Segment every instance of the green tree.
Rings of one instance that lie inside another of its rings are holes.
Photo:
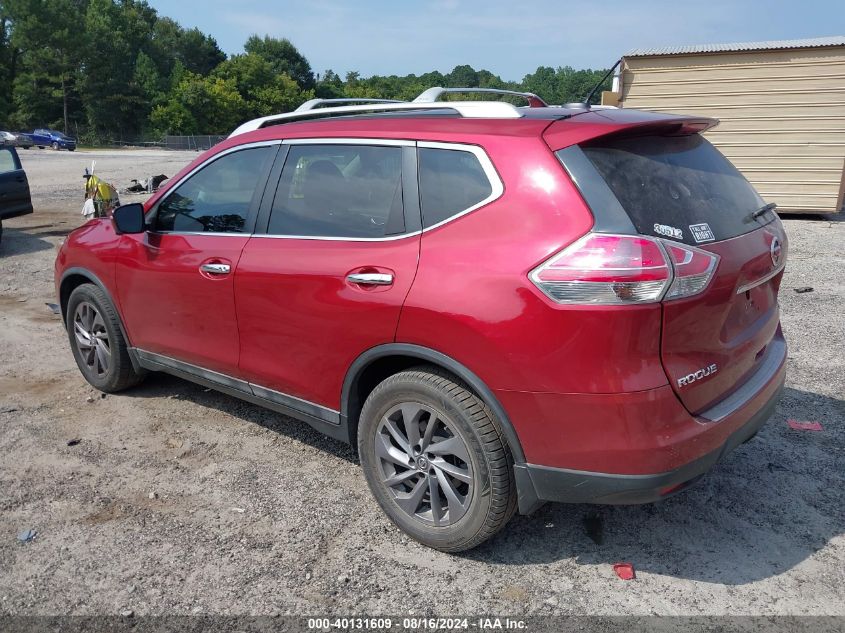
[[[89,125],[97,135],[116,134],[122,137],[133,136],[141,130],[149,112],[149,103],[145,100],[142,88],[134,82],[137,60],[140,52],[150,39],[156,16],[156,12],[143,1],[123,0],[118,4],[110,0],[90,0],[85,17],[85,71],[83,96]]]
[[[133,81],[140,91],[141,94],[149,104],[153,105],[162,99],[165,85],[157,67],[150,56],[141,50],[138,55],[136,60],[134,72]]]
[[[194,73],[205,75],[209,73],[218,65],[226,59],[226,55],[221,51],[215,39],[209,35],[203,34],[197,27],[182,32],[177,49],[177,58],[182,62],[186,69]]]
[[[170,135],[191,134],[195,133],[198,128],[198,124],[192,113],[181,103],[175,99],[171,99],[164,103],[154,106],[150,115],[150,123],[154,131],[161,135]]]
[[[172,67],[167,84],[168,84],[168,92],[172,92],[179,85],[189,72],[180,61],[177,60]]]
[[[212,37],[195,28],[187,29],[150,7],[146,0],[0,0],[0,123],[14,127],[82,125],[89,139],[131,137],[154,130],[189,133],[225,133],[246,118],[290,110],[316,94],[323,98],[355,97],[411,100],[430,86],[498,88],[534,91],[552,104],[581,100],[601,78],[602,70],[542,66],[519,82],[507,81],[487,70],[457,64],[447,75],[435,70],[421,75],[363,76],[352,70],[342,78],[331,69],[316,78],[308,61],[288,39],[252,35],[244,45],[245,53],[228,60]],[[450,95],[457,100],[468,95]],[[500,98],[474,95],[470,98]],[[599,90],[609,88],[610,79]]]
[[[146,51],[156,65],[160,76],[165,77],[170,76],[176,63],[182,64],[181,59],[181,37],[184,30],[176,21],[168,17],[159,16],[153,25],[150,39],[147,46]]]
[[[338,98],[344,96],[343,89],[343,81],[332,69],[327,69],[322,76],[317,76],[315,91],[316,95],[321,98]]]
[[[247,106],[234,81],[220,77],[205,77],[185,71],[182,78],[172,91],[166,102],[154,107],[150,117],[151,123],[156,131],[162,134],[226,134],[243,121]]]
[[[276,72],[271,64],[262,56],[252,53],[248,53],[233,56],[219,65],[213,72],[212,76],[232,81],[242,96],[249,98],[254,92],[274,79]]]
[[[76,79],[81,60],[78,35],[82,29],[81,16],[86,4],[85,0],[5,0],[3,7],[7,20],[13,27],[9,38],[10,54],[15,56],[16,68],[13,84],[15,113],[14,120],[20,127],[49,124],[59,122],[68,131],[71,104],[74,98]]]
[[[314,74],[308,61],[289,40],[266,36],[262,38],[257,35],[251,35],[244,46],[244,50],[248,53],[259,55],[269,62],[276,73],[285,73],[296,81],[302,89],[313,89],[316,84]]]
[[[4,3],[0,1],[0,121],[6,121],[12,109],[12,101],[13,93],[12,88],[16,72],[18,50],[11,44],[11,21]]]
[[[554,68],[548,67],[539,67],[535,72],[525,76],[522,83],[524,89],[533,92],[546,99],[549,103],[560,104],[571,102],[582,101],[593,88],[601,79],[608,69],[590,70],[576,70],[569,66]],[[596,103],[600,98],[601,89],[609,90],[612,79],[608,78],[603,86],[598,89],[592,102]]]
[[[252,53],[234,56],[219,65],[211,75],[233,83],[239,93],[243,97],[245,104],[244,118],[247,119],[292,110],[306,100],[314,96],[314,90],[303,91],[295,81],[285,73],[278,73],[265,57]]]
[[[169,76],[176,62],[195,74],[206,75],[227,58],[220,49],[215,39],[194,28],[189,30],[184,29],[173,19],[166,17],[158,17],[153,25],[151,37],[147,51],[155,62],[161,76]]]
[[[286,74],[282,73],[276,76],[273,81],[255,91],[248,104],[249,108],[249,118],[292,111],[305,101],[314,98],[315,94],[313,90],[301,90],[298,84]]]
[[[470,65],[458,65],[449,74],[444,77],[445,85],[449,87],[479,87],[479,75]]]

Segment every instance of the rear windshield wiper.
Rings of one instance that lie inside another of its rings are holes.
[[[770,203],[765,205],[751,214],[751,218],[756,220],[758,218],[762,216],[768,212],[773,211],[777,208],[777,203]]]

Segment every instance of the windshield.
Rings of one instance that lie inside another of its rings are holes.
[[[751,231],[774,218],[771,213],[757,220],[750,216],[766,203],[743,176],[721,153],[699,134],[686,136],[648,136],[606,139],[582,146],[584,152],[604,179],[641,234],[663,236],[690,244],[725,240]]]

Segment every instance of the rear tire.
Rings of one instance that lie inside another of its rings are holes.
[[[464,385],[435,367],[421,367],[396,374],[381,382],[368,397],[361,412],[358,439],[359,456],[369,487],[380,506],[397,526],[420,543],[445,552],[458,552],[473,548],[490,538],[504,526],[515,512],[517,499],[512,456],[498,421],[492,411]]]
[[[138,384],[144,378],[144,373],[136,372],[132,365],[116,311],[105,292],[94,284],[82,284],[73,290],[68,301],[65,319],[69,339],[74,357],[81,372],[87,381],[98,390],[109,393],[117,392]]]

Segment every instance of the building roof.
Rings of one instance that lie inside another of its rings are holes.
[[[732,52],[809,48],[836,46],[845,46],[845,36],[824,37],[792,40],[781,40],[720,44],[691,45],[670,47],[643,48],[633,49],[623,56],[628,57],[674,55]]]

